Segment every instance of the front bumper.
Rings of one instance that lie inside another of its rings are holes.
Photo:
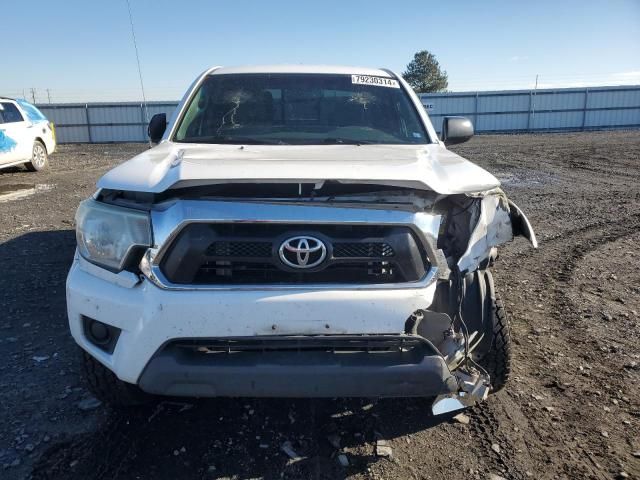
[[[261,204],[259,208],[250,203],[183,200],[152,212],[153,244],[140,265],[146,276],[140,277],[126,271],[114,274],[93,265],[77,254],[67,280],[67,301],[71,332],[78,344],[124,381],[138,385],[149,393],[196,396],[323,397],[350,396],[430,396],[450,393],[457,389],[457,383],[440,353],[424,338],[420,348],[334,351],[330,348],[307,348],[310,340],[327,337],[343,339],[350,336],[360,336],[368,340],[377,336],[405,337],[407,319],[418,310],[429,308],[433,301],[437,279],[446,274],[447,263],[435,248],[440,216],[423,213],[371,209]],[[162,275],[160,261],[177,233],[189,223],[233,223],[237,221],[291,225],[360,224],[407,226],[420,238],[432,264],[426,275],[418,282],[372,285],[343,284],[193,285],[171,284]],[[173,347],[176,341],[236,338],[246,342],[290,338],[303,339],[306,349],[230,352],[204,355]],[[97,347],[84,333],[87,317],[120,329],[115,348],[106,350]]]
[[[322,349],[310,350],[314,343],[348,343],[350,337],[356,345],[380,337],[372,335],[358,337],[339,335],[334,336],[284,337],[287,341],[294,337],[297,348],[279,346],[283,337],[262,337],[264,349],[205,352],[188,345],[169,344],[154,356],[145,369],[139,381],[139,386],[146,392],[165,395],[208,397],[390,397],[434,396],[457,391],[457,383],[442,358],[428,344],[412,345],[406,349],[386,348],[367,351],[354,349],[333,351]],[[397,340],[411,337],[393,336]]]
[[[67,300],[70,328],[76,342],[124,381],[138,385],[150,393],[205,396],[427,396],[452,391],[451,375],[442,357],[432,351],[424,353],[420,358],[397,356],[378,357],[376,353],[362,353],[340,358],[319,352],[290,353],[271,353],[268,357],[257,355],[215,356],[197,360],[176,352],[167,351],[164,347],[173,340],[233,337],[253,338],[274,335],[287,336],[404,334],[406,321],[414,311],[430,307],[435,292],[436,282],[415,289],[385,290],[312,290],[298,289],[179,291],[162,289],[146,279],[141,280],[129,273],[114,274],[94,266],[76,255],[67,280]],[[111,355],[89,341],[83,330],[83,317],[89,317],[122,330]]]

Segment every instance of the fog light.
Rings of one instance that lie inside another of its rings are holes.
[[[102,344],[108,342],[110,337],[110,333],[108,328],[103,323],[96,321],[90,321],[89,331],[94,340],[98,343]]]
[[[119,328],[112,326],[88,317],[82,316],[85,338],[91,343],[102,350],[108,353],[113,353],[121,331]]]

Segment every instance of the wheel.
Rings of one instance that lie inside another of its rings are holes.
[[[117,378],[116,375],[83,350],[83,373],[89,389],[98,400],[110,406],[117,408],[122,408],[142,405],[149,402],[152,397],[141,390],[135,385],[123,381]]]
[[[491,344],[487,353],[479,360],[479,364],[486,369],[490,376],[491,387],[494,393],[503,389],[510,376],[511,370],[511,343],[510,326],[504,306],[499,296],[496,293],[491,300],[491,305],[493,321]]]
[[[48,166],[48,157],[46,147],[41,141],[37,140],[34,143],[32,150],[32,157],[31,161],[25,164],[26,168],[30,171],[38,171],[42,170]]]

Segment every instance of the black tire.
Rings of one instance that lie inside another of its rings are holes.
[[[496,294],[495,299],[492,303],[493,317],[493,328],[491,346],[489,350],[479,362],[481,366],[485,368],[489,374],[493,393],[497,392],[503,389],[509,378],[511,371],[512,352],[511,343],[510,325],[508,319],[504,306],[500,297]]]
[[[123,381],[117,378],[116,375],[83,350],[83,371],[85,379],[91,392],[100,401],[114,408],[122,408],[139,406],[149,402],[152,397],[141,390],[135,385]]]
[[[46,147],[40,140],[36,140],[32,148],[32,160],[24,165],[28,170],[33,172],[38,171],[45,169],[48,165],[48,156],[47,152]]]

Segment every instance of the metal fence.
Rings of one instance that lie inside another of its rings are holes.
[[[142,103],[127,102],[118,102],[114,103],[60,104],[42,104],[37,106],[48,119],[55,124],[57,139],[59,143],[99,143],[122,142],[142,142],[147,141],[147,125],[145,111]],[[149,118],[158,113],[165,113],[170,116],[178,104],[177,100],[166,102],[148,102],[147,107]]]
[[[561,131],[574,131],[640,127],[640,86],[623,86],[619,87],[602,87],[475,92],[433,93],[419,95],[437,131],[441,129],[443,116],[460,115],[471,119],[477,133]]]
[[[573,131],[640,127],[640,86],[625,86],[621,87],[605,87],[479,92],[460,92],[425,94],[419,96],[429,114],[436,130],[440,132],[443,116],[458,115],[469,117],[473,122],[477,133],[565,131]],[[114,103],[62,104],[43,104],[38,106],[49,119],[55,123],[59,143],[143,142],[147,140],[145,114],[142,103],[119,102]],[[157,113],[166,113],[169,118],[179,102],[170,101],[166,102],[151,102],[147,104],[149,117]]]

